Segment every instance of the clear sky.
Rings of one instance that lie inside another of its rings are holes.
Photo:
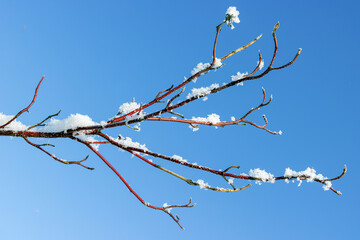
[[[274,96],[272,104],[251,116],[251,120],[262,123],[262,113],[267,115],[270,130],[283,130],[283,136],[275,136],[249,126],[232,126],[221,128],[202,127],[195,134],[186,125],[154,122],[142,123],[142,131],[136,132],[125,127],[106,132],[115,137],[120,133],[146,145],[151,150],[168,155],[180,155],[192,162],[218,169],[224,169],[231,165],[241,165],[240,173],[256,168],[264,169],[277,176],[282,175],[287,167],[300,171],[310,166],[329,178],[338,175],[346,163],[349,171],[343,179],[334,183],[334,187],[342,192],[342,197],[325,190],[318,183],[304,183],[298,188],[297,183],[255,184],[250,188],[236,193],[218,193],[193,187],[149,166],[126,153],[104,146],[100,150],[144,199],[155,205],[185,203],[191,196],[197,204],[193,209],[174,209],[186,231],[182,231],[165,213],[152,210],[141,205],[108,168],[84,146],[65,140],[51,140],[54,155],[70,160],[78,160],[90,154],[87,164],[96,168],[92,172],[76,166],[62,165],[26,143],[21,139],[1,137],[0,200],[0,239],[37,239],[218,239],[354,239],[359,233],[359,189],[356,184],[359,172],[359,110],[358,102],[360,83],[358,74],[359,28],[358,1],[224,1],[63,1],[8,1],[0,0],[0,113],[14,114],[29,103],[39,78],[47,75],[34,106],[18,120],[30,125],[61,109],[60,120],[75,112],[88,115],[95,121],[107,120],[115,114],[122,103],[131,101],[134,96],[137,102],[151,101],[158,91],[183,81],[198,62],[210,62],[216,25],[222,21],[229,6],[236,6],[240,12],[240,24],[235,25],[235,29],[224,28],[219,38],[218,55],[222,56],[263,34],[261,39],[247,50],[227,60],[224,68],[200,78],[186,89],[231,81],[231,75],[252,70],[257,60],[257,53],[260,49],[267,65],[274,49],[271,33],[275,22],[280,21],[278,33],[279,51],[275,65],[283,64],[293,57],[300,46],[303,51],[297,62],[289,68],[271,73],[266,77],[228,90],[184,107],[180,112],[188,117],[218,113],[224,121],[233,116],[240,116],[261,101],[261,86]],[[151,158],[161,165],[194,179],[203,179],[211,185],[227,186],[223,179]],[[248,181],[234,181],[237,186],[247,185]],[[37,140],[40,144],[49,141]]]

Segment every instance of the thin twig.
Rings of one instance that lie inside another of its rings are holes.
[[[47,120],[51,118],[59,115],[61,111],[60,109],[58,112],[52,115],[50,115],[42,121],[28,128],[27,131],[38,126],[42,126],[43,123],[47,121]]]
[[[88,167],[81,163],[87,160],[89,156],[86,156],[83,160],[77,161],[69,161],[63,160],[50,153],[42,148],[43,147],[40,147],[45,145],[43,144],[41,145],[35,144],[30,141],[25,137],[22,138],[26,141],[26,142],[32,146],[37,148],[44,152],[46,154],[51,157],[55,160],[64,164],[70,165],[73,164],[81,166],[89,170],[94,170],[94,168]],[[46,145],[51,145],[49,144],[45,144]]]
[[[25,108],[19,112],[10,120],[6,123],[1,126],[0,125],[0,129],[5,127],[15,120],[16,119],[23,113],[26,111],[28,111],[31,106],[32,106],[35,101],[37,96],[38,90],[41,84],[45,77],[44,75],[39,82],[35,90],[35,92],[32,100],[30,104]]]

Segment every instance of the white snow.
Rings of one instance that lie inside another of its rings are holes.
[[[193,97],[198,97],[196,98],[202,97],[207,95],[211,93],[211,89],[212,90],[219,87],[219,84],[215,83],[207,87],[195,88],[194,88],[190,91],[192,92],[187,95],[187,99],[189,99]],[[208,100],[207,99],[207,97],[204,97],[203,100],[204,101]]]
[[[164,203],[163,205],[164,209],[165,207],[166,209],[165,210],[170,213],[172,209],[173,208],[166,208],[167,207],[171,206],[166,203]]]
[[[199,62],[201,63],[198,63],[196,67],[191,71],[191,74],[194,75],[199,72],[211,66],[210,65],[209,63],[205,63]],[[197,78],[195,78],[191,81],[196,82]]]
[[[171,158],[175,159],[181,162],[187,162],[187,160],[182,158],[182,157],[177,155],[173,155]]]
[[[189,128],[194,132],[198,131],[199,129],[199,127],[194,127],[190,125],[189,124]]]
[[[231,77],[232,81],[235,81],[243,79],[248,73],[248,72],[243,73],[237,72],[237,73],[236,75],[232,75]],[[242,87],[243,83],[243,82],[241,82],[237,84],[238,86],[241,85]]]
[[[198,63],[196,67],[191,71],[191,75],[194,75],[199,72],[211,66],[211,64],[209,63],[205,63],[199,62],[201,63]],[[221,59],[215,58],[215,61],[213,67],[214,68],[216,69],[222,66],[222,64]],[[197,78],[195,78],[194,77],[193,82],[196,82]],[[186,77],[185,80],[186,82]]]
[[[192,117],[191,121],[202,122],[208,122],[212,124],[216,124],[222,121],[220,121],[220,116],[214,113],[209,115],[208,116],[207,118],[199,117]],[[189,128],[194,132],[199,130],[199,127],[195,127],[195,128],[190,125],[189,124]]]
[[[128,103],[123,103],[119,108],[119,113],[125,115],[128,113],[137,109],[140,108],[140,104],[139,104],[135,102],[130,102]]]
[[[299,182],[300,182],[298,186],[300,186],[301,182],[300,177],[306,177],[307,182],[311,182],[315,179],[323,180],[328,179],[321,174],[316,174],[316,170],[315,170],[312,168],[308,167],[306,170],[297,172],[289,168],[286,168],[284,175],[284,177],[288,178],[292,178],[296,177]],[[329,190],[332,185],[333,184],[329,181],[326,181],[324,186],[323,187],[324,191]],[[287,182],[290,180],[286,179],[286,183]]]
[[[214,68],[216,69],[222,66],[223,65],[221,61],[221,59],[217,58],[215,58],[215,61],[213,67]]]
[[[322,186],[324,190],[325,191],[329,190],[332,185],[331,181],[327,181],[326,180],[325,185]]]
[[[24,131],[29,127],[18,121],[16,119],[13,121],[8,125],[1,129],[2,130],[20,131]],[[0,113],[0,126],[4,125],[5,124],[15,116],[12,115],[6,115],[2,113]]]
[[[139,108],[140,108],[141,105],[135,102],[130,102],[128,103],[123,103],[119,108],[119,113],[125,115]],[[139,119],[145,116],[147,114],[141,110],[140,112],[137,112],[133,114],[126,117],[126,122],[131,121],[129,120]]]
[[[66,119],[60,120],[52,118],[50,120],[46,125],[38,130],[38,131],[45,132],[57,132],[66,131],[71,129],[75,129],[81,127],[94,126],[99,124],[93,121],[88,115],[84,115],[77,113],[76,114],[72,114],[68,117]]]
[[[274,175],[265,171],[266,170],[261,170],[258,168],[256,169],[250,169],[249,174],[249,176],[256,178],[262,179],[260,180],[264,182],[269,182],[274,183],[275,181]],[[259,181],[254,182],[260,184],[262,183]]]
[[[84,141],[88,142],[92,143],[90,142],[95,142],[99,141],[93,136],[87,135],[86,136],[84,131],[77,131],[79,132],[75,132],[74,131],[73,136],[78,138]],[[97,151],[99,150],[100,144],[89,144]]]
[[[194,75],[199,72],[209,67],[210,65],[209,63],[205,63],[199,62],[201,63],[198,63],[196,67],[191,71],[191,74]]]
[[[316,178],[320,180],[323,180],[324,178],[322,174],[316,174],[316,170],[313,169],[308,167],[306,170],[297,172],[289,168],[286,168],[284,175],[284,177],[290,178],[303,176],[307,177],[307,181],[310,182],[311,182]]]
[[[101,121],[100,124],[102,127],[106,127],[104,126],[108,123],[105,121]]]
[[[321,180],[325,179],[323,178],[325,177],[321,174],[316,174],[316,170],[312,168],[308,167],[306,170],[297,172],[289,168],[286,168],[284,175],[286,177],[296,177],[303,176],[307,177],[307,181],[310,182],[314,180],[315,178]]]
[[[127,137],[125,138],[120,135],[120,138],[114,139],[116,138],[110,138],[114,141],[124,146],[125,148],[128,147],[138,148],[144,150],[144,151],[148,151],[148,150],[145,146],[145,144],[141,144],[137,142],[131,141],[133,140],[129,137]]]
[[[204,189],[202,188],[207,189],[206,187],[209,187],[208,183],[205,183],[204,180],[201,179],[197,180],[196,184],[197,182],[200,188],[200,189]]]
[[[234,21],[236,23],[240,23],[240,21],[238,17],[239,13],[239,11],[237,11],[236,7],[229,7],[226,12],[226,18],[225,18],[227,25],[231,27],[231,29],[234,29],[234,24],[233,26]]]
[[[234,180],[235,179],[231,177],[231,178],[228,179],[229,184],[233,184]]]
[[[259,64],[259,70],[263,70],[262,69],[264,66],[264,60],[261,60],[260,65],[258,60],[257,64]]]
[[[124,103],[119,107],[119,114],[125,115],[128,114],[128,113],[140,108],[141,106],[141,105],[133,101],[134,102]],[[144,117],[146,114],[145,112],[141,110],[141,111],[128,116],[126,116],[125,121],[127,123],[132,120],[140,119]],[[134,127],[138,131],[140,131],[140,122],[139,122],[135,124]]]
[[[199,117],[192,117],[192,119],[190,120],[201,122],[209,122],[213,124],[216,124],[222,121],[220,121],[220,116],[214,113],[209,115],[208,116],[207,118]]]

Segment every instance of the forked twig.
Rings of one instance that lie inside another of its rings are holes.
[[[20,111],[10,120],[6,123],[0,126],[0,130],[1,128],[5,128],[7,126],[16,119],[23,113],[26,111],[28,111],[31,106],[32,106],[35,101],[37,97],[38,90],[41,84],[45,77],[44,75],[39,82],[35,90],[35,92],[32,100],[28,106]]]
[[[36,88],[32,101],[28,106],[20,111],[8,121],[0,126],[0,136],[9,136],[22,137],[27,143],[43,152],[55,160],[64,164],[75,164],[90,170],[94,170],[82,163],[87,160],[88,156],[79,161],[68,161],[58,158],[43,148],[47,146],[56,147],[50,143],[38,144],[31,142],[28,138],[67,138],[82,144],[99,157],[124,184],[129,191],[144,205],[149,208],[162,211],[168,215],[182,228],[179,217],[170,212],[171,208],[190,208],[194,206],[191,199],[188,203],[180,205],[165,205],[161,207],[152,205],[141,198],[110,162],[102,155],[94,144],[107,144],[128,152],[147,164],[175,177],[193,186],[220,192],[234,192],[249,188],[250,183],[238,189],[233,183],[234,179],[261,182],[273,182],[283,180],[303,180],[314,181],[324,185],[324,187],[340,195],[341,191],[337,191],[331,186],[330,182],[341,179],[347,171],[346,165],[342,173],[337,177],[325,179],[320,175],[316,178],[302,173],[295,176],[286,175],[277,177],[266,178],[256,175],[238,174],[229,172],[241,168],[237,166],[230,166],[223,171],[189,162],[176,155],[171,157],[152,151],[120,136],[116,140],[101,131],[108,129],[125,126],[135,130],[141,130],[136,126],[144,121],[152,121],[180,123],[184,123],[195,129],[202,125],[218,127],[224,127],[230,125],[243,125],[248,124],[276,135],[280,135],[282,131],[276,132],[268,129],[269,121],[263,114],[264,125],[260,125],[247,119],[252,113],[270,104],[272,100],[272,96],[267,100],[266,90],[262,89],[262,98],[261,103],[247,112],[239,118],[232,117],[231,121],[213,121],[201,118],[186,119],[182,114],[178,113],[179,108],[192,102],[244,82],[258,79],[264,77],[272,71],[282,69],[293,64],[301,53],[301,47],[293,59],[284,65],[277,67],[273,67],[278,51],[278,44],[276,32],[279,27],[279,22],[273,28],[274,51],[270,63],[267,68],[259,72],[264,64],[263,57],[259,50],[259,60],[252,72],[220,86],[216,85],[204,94],[197,95],[193,94],[175,104],[174,100],[181,97],[186,85],[199,77],[215,70],[223,66],[220,62],[247,48],[260,39],[260,35],[252,41],[219,59],[216,55],[219,35],[223,25],[233,18],[228,14],[225,20],[216,27],[216,33],[212,53],[212,61],[199,70],[187,79],[181,83],[158,92],[154,99],[140,106],[136,103],[135,107],[128,110],[121,116],[122,111],[109,120],[93,126],[85,125],[78,125],[48,132],[38,130],[36,127],[44,126],[46,121],[60,114],[60,112],[50,115],[40,122],[22,130],[12,128],[10,124],[33,105],[37,97],[38,90],[45,77],[42,77]],[[179,173],[168,169],[148,159],[147,155],[179,165],[219,176],[224,179],[232,188],[213,187],[200,179],[196,181],[185,177]],[[151,106],[159,108],[146,114],[143,110]],[[161,116],[168,113],[181,117],[181,119]],[[92,137],[101,137],[100,141]],[[156,103],[167,103],[165,104],[155,104]]]

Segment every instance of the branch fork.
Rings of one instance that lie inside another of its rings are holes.
[[[269,105],[272,101],[272,96],[267,100],[266,90],[262,87],[262,100],[260,104],[246,112],[242,117],[223,122],[202,121],[191,119],[187,119],[181,114],[174,111],[185,105],[209,95],[219,92],[225,89],[244,82],[258,79],[265,76],[274,70],[279,70],[290,66],[296,61],[301,52],[301,47],[297,52],[294,58],[287,63],[278,67],[273,67],[276,57],[278,49],[278,45],[276,33],[279,27],[279,23],[276,24],[272,34],[274,42],[274,52],[270,63],[266,69],[262,72],[258,73],[261,69],[263,64],[263,57],[259,50],[259,59],[253,71],[240,79],[226,83],[225,85],[211,89],[210,93],[198,96],[192,96],[173,105],[174,99],[180,99],[181,95],[185,90],[185,86],[194,80],[223,66],[215,66],[216,61],[223,61],[229,58],[235,54],[246,49],[259,40],[262,35],[257,36],[254,40],[243,46],[218,59],[216,55],[219,34],[223,25],[228,21],[226,19],[216,27],[216,33],[214,43],[212,50],[212,61],[207,67],[197,72],[181,83],[158,92],[154,99],[123,115],[120,112],[108,121],[99,125],[78,127],[74,129],[67,129],[57,132],[46,132],[36,131],[37,127],[45,126],[48,120],[59,115],[61,111],[51,115],[24,130],[14,130],[10,127],[12,122],[19,118],[25,112],[27,112],[36,100],[39,88],[45,77],[41,78],[37,86],[33,97],[29,105],[20,111],[8,121],[0,125],[0,136],[10,136],[21,137],[30,145],[40,150],[55,160],[64,164],[71,165],[78,165],[89,170],[94,169],[83,164],[90,156],[78,161],[69,161],[60,159],[43,148],[46,147],[56,147],[50,143],[40,144],[33,143],[29,138],[66,138],[77,142],[85,146],[106,164],[110,169],[124,184],[129,191],[145,206],[153,209],[162,211],[168,215],[182,228],[179,217],[170,212],[170,208],[190,208],[194,206],[191,199],[186,204],[180,205],[165,205],[161,207],[152,205],[141,198],[122,176],[114,166],[104,157],[94,145],[97,144],[110,144],[115,147],[128,152],[147,164],[183,181],[190,185],[214,191],[225,192],[234,192],[243,190],[251,186],[251,183],[239,188],[233,184],[234,179],[253,181],[273,181],[299,179],[304,181],[311,178],[306,175],[291,177],[282,176],[270,179],[265,179],[244,174],[239,174],[231,173],[228,171],[239,169],[239,166],[231,166],[222,171],[199,165],[194,163],[190,163],[180,157],[174,155],[172,157],[153,152],[143,147],[135,145],[126,145],[121,136],[115,139],[104,133],[107,129],[125,126],[135,130],[140,130],[132,125],[144,121],[149,121],[181,123],[188,124],[191,128],[196,129],[201,125],[217,127],[224,127],[230,125],[243,125],[247,124],[266,131],[275,135],[280,135],[281,131],[277,132],[268,129],[268,119],[263,115],[264,124],[260,125],[247,119],[255,111]],[[219,176],[224,179],[231,188],[212,187],[200,179],[196,181],[185,177],[171,170],[165,168],[147,158],[148,155],[158,159],[168,161],[181,166],[191,168]],[[166,106],[138,118],[128,120],[127,117],[142,113],[144,109],[154,105],[156,103],[166,103]],[[345,174],[347,170],[346,165],[339,176],[329,179],[324,179],[316,178],[312,180],[321,184],[328,185],[328,183],[341,179]],[[80,132],[88,136],[92,136],[101,137],[101,141],[92,141],[82,139],[76,134]],[[174,115],[182,119],[175,118],[163,117],[162,115],[167,113]],[[340,195],[341,193],[330,186],[329,189]]]

